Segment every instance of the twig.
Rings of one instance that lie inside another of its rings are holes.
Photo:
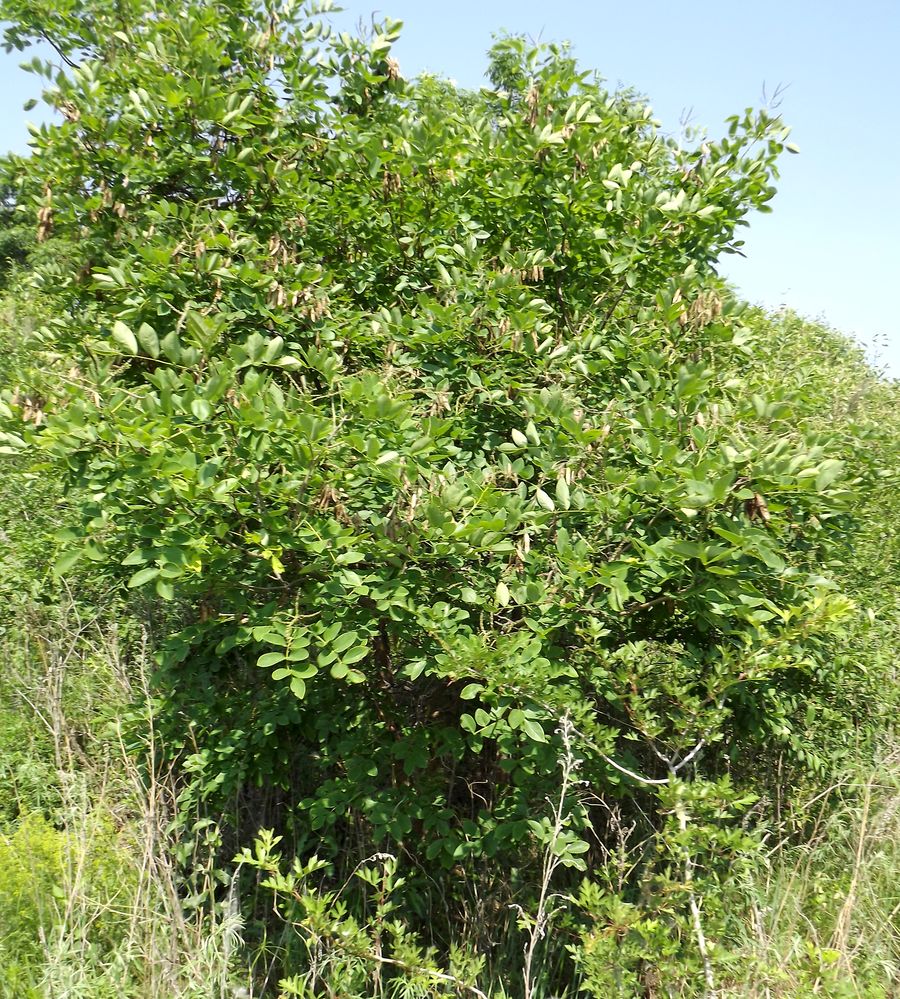
[[[644,610],[668,601],[674,601],[679,598],[688,595],[695,587],[689,586],[672,594],[666,593],[639,604],[634,604],[622,609],[625,615],[631,615],[639,611]]]
[[[705,746],[706,742],[705,738],[701,738],[695,747],[678,763],[672,767],[672,772],[676,773],[690,762],[702,749]]]
[[[568,714],[564,714],[558,730],[563,742],[564,752],[562,763],[562,778],[559,797],[553,816],[553,831],[545,852],[541,887],[537,910],[525,951],[525,961],[523,971],[523,999],[532,999],[533,994],[532,973],[533,962],[538,942],[543,938],[550,921],[550,914],[547,910],[550,884],[554,873],[561,863],[563,859],[555,853],[554,848],[566,825],[565,805],[573,775],[579,763],[572,752],[571,739],[574,729]]]
[[[654,779],[645,777],[634,772],[616,762],[616,761],[601,752],[597,754],[609,765],[623,774],[643,784],[656,786],[667,785],[671,782],[670,778]],[[596,749],[591,742],[579,733],[580,737],[592,747]]]
[[[693,873],[694,867],[689,848],[685,843],[684,850],[684,881],[688,896],[694,931],[703,966],[706,985],[706,999],[717,999],[717,994],[712,966],[709,956],[707,943],[701,917],[700,908],[693,887]],[[683,804],[679,803],[676,809],[679,821],[679,828],[682,834],[686,833],[688,822],[687,812]]]
[[[78,69],[78,64],[71,59],[63,50],[60,45],[53,40],[44,30],[38,32],[40,38],[45,42],[50,45],[67,66],[73,69]]]

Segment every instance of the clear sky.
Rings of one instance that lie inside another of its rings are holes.
[[[611,84],[624,83],[645,92],[666,129],[677,132],[684,115],[716,137],[726,116],[763,103],[763,94],[784,87],[780,108],[802,155],[785,157],[773,214],[756,216],[746,234],[746,259],[731,257],[724,262],[723,271],[748,299],[773,308],[785,304],[812,318],[820,318],[866,342],[894,377],[900,377],[900,323],[895,302],[900,289],[900,0],[756,0],[752,3],[729,0],[542,0],[368,0],[344,0],[340,24],[348,26],[375,13],[402,20],[406,28],[395,53],[406,77],[428,69],[468,86],[481,85],[492,34],[504,29],[550,40],[570,40],[583,68],[598,70]],[[0,149],[24,150],[27,139],[21,105],[32,94],[36,80],[17,68],[21,55],[0,53]]]

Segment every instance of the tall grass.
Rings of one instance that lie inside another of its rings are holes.
[[[731,955],[734,984],[726,994],[766,999],[773,997],[827,996],[872,999],[900,996],[900,748],[887,749],[874,769],[849,775],[795,807],[794,823],[805,823],[805,835],[776,842],[761,857],[737,894],[735,932]]]
[[[241,950],[241,923],[235,903],[213,904],[210,890],[198,905],[186,909],[182,881],[175,865],[177,827],[173,824],[175,792],[172,776],[144,765],[125,747],[117,716],[128,704],[146,705],[146,760],[153,760],[154,722],[147,683],[147,641],[131,642],[126,662],[117,628],[94,615],[84,616],[74,601],[67,601],[61,612],[32,620],[5,641],[0,729],[19,731],[24,712],[35,735],[31,747],[54,807],[39,811],[42,801],[12,778],[3,810],[17,817],[0,828],[0,994],[11,999],[31,997],[171,999],[175,997],[226,997],[240,994],[240,976],[233,971]],[[193,866],[202,873],[205,859],[197,854]],[[28,770],[28,756],[16,760],[19,768]]]

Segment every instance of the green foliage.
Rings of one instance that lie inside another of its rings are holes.
[[[729,118],[726,137],[686,148],[664,134],[644,101],[579,71],[567,49],[503,37],[490,52],[490,89],[467,93],[433,77],[405,81],[390,51],[401,26],[388,21],[364,37],[331,34],[322,4],[236,2],[1,3],[11,46],[47,38],[62,61],[31,63],[61,121],[34,130],[32,157],[12,159],[17,211],[38,221],[20,296],[42,317],[1,403],[3,451],[26,482],[65,481],[69,506],[53,536],[55,577],[89,579],[137,605],[147,600],[167,626],[150,695],[123,722],[136,753],[146,752],[148,715],[155,726],[150,772],[170,764],[178,777],[181,833],[224,813],[227,830],[209,840],[227,858],[264,825],[277,825],[299,857],[322,857],[322,895],[308,891],[306,859],[295,870],[303,911],[289,915],[304,940],[357,941],[340,960],[345,989],[364,989],[377,929],[341,900],[344,877],[377,851],[411,857],[409,877],[383,869],[407,923],[390,921],[394,949],[418,976],[440,973],[460,922],[477,923],[486,940],[518,910],[525,941],[547,918],[548,870],[574,892],[577,869],[591,873],[580,896],[588,931],[572,926],[571,956],[595,994],[634,994],[654,953],[662,981],[710,980],[726,912],[696,898],[717,895],[755,840],[741,824],[758,798],[765,828],[771,780],[820,780],[855,733],[873,745],[881,729],[864,714],[878,675],[865,672],[870,643],[889,641],[883,574],[861,570],[876,541],[853,521],[861,500],[884,512],[897,472],[896,391],[871,381],[838,340],[787,316],[773,321],[737,303],[715,273],[752,211],[767,210],[788,129],[767,111]],[[558,800],[559,760],[577,752],[579,788],[547,825],[547,800]],[[201,871],[203,892],[221,891],[229,871]],[[49,558],[49,523],[27,532]],[[643,857],[612,874],[611,851]],[[858,418],[861,399],[885,417]],[[415,929],[430,923],[436,953]]]
[[[5,990],[19,983],[28,981],[26,975],[29,964],[37,964],[41,945],[41,929],[53,923],[55,903],[53,888],[60,883],[63,869],[63,852],[60,835],[39,816],[25,818],[19,825],[13,835],[0,841],[0,900],[4,930],[1,956],[6,980],[2,982]]]
[[[65,924],[70,912],[72,882],[76,880],[75,890],[91,898],[96,906],[95,924],[91,927],[92,945],[101,951],[111,949],[120,935],[121,925],[115,914],[115,905],[130,888],[123,880],[124,869],[113,829],[105,819],[86,831],[88,848],[82,852],[64,832],[60,832],[38,814],[24,815],[10,835],[0,835],[0,920],[4,928],[0,949],[0,993],[11,996],[30,994],[29,988],[38,985],[33,973],[44,964],[46,948],[52,947],[57,933]]]
[[[34,242],[34,231],[21,220],[16,218],[15,209],[14,191],[8,180],[0,172],[0,290],[6,289],[17,268],[25,263]]]
[[[37,606],[34,597],[5,608],[16,624],[0,634],[0,763],[3,779],[0,798],[0,995],[14,999],[63,995],[76,999],[169,999],[173,996],[202,998],[248,979],[233,968],[239,919],[226,903],[210,903],[208,890],[203,905],[190,906],[186,891],[195,885],[202,891],[208,860],[201,843],[185,856],[176,834],[169,830],[172,792],[162,776],[147,767],[147,749],[136,759],[124,753],[117,716],[138,697],[144,668],[140,637],[134,635],[123,609],[110,603],[102,620],[88,605],[70,602],[59,607]],[[193,873],[192,884],[175,875],[176,854]],[[143,735],[149,745],[154,739],[152,716]],[[205,841],[216,839],[209,823],[203,823]]]
[[[323,994],[344,996],[348,999],[364,999],[388,986],[390,994],[417,997],[444,995],[449,986],[458,994],[485,996],[474,984],[483,968],[484,958],[455,949],[451,952],[447,971],[436,963],[437,951],[412,935],[402,920],[391,917],[397,907],[394,898],[405,882],[398,872],[397,859],[389,854],[376,854],[356,867],[341,891],[323,890],[317,883],[330,866],[315,856],[305,863],[296,859],[287,867],[277,849],[280,838],[263,830],[252,851],[247,848],[238,858],[239,863],[262,872],[261,886],[273,893],[280,913],[302,944],[303,973],[286,976],[279,984],[284,996],[311,997]],[[362,924],[353,915],[343,897],[351,882],[366,886],[360,890],[368,897],[369,918]]]

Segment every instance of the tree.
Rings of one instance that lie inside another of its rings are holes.
[[[564,838],[534,820],[554,786],[564,717],[578,748],[580,773],[605,801],[620,801],[663,847],[663,860],[633,877],[666,886],[668,907],[688,906],[696,855],[726,860],[741,837],[721,832],[724,818],[746,806],[752,781],[734,788],[726,776],[746,752],[790,731],[787,702],[827,658],[829,637],[853,609],[818,568],[847,512],[848,484],[828,441],[796,426],[802,400],[756,391],[751,327],[715,270],[752,210],[766,210],[788,131],[779,117],[748,111],[729,120],[727,136],[686,149],[661,132],[649,106],[580,72],[565,48],[502,38],[491,51],[490,90],[469,93],[432,77],[406,82],[390,53],[400,25],[389,21],[365,37],[334,36],[311,4],[210,0],[24,5],[5,0],[10,45],[49,40],[61,61],[33,63],[62,119],[36,132],[32,157],[16,160],[20,197],[64,255],[49,254],[34,276],[59,316],[41,332],[43,348],[65,361],[67,387],[40,430],[11,427],[8,447],[32,446],[72,487],[81,504],[56,570],[86,558],[127,589],[152,588],[180,622],[160,650],[156,682],[167,746],[183,766],[183,800],[229,803],[236,846],[262,823],[293,827],[297,848],[337,856],[401,847],[425,867],[519,870],[493,892],[517,899],[548,841],[570,867],[584,869],[591,828],[602,845],[611,831],[573,788]]]

